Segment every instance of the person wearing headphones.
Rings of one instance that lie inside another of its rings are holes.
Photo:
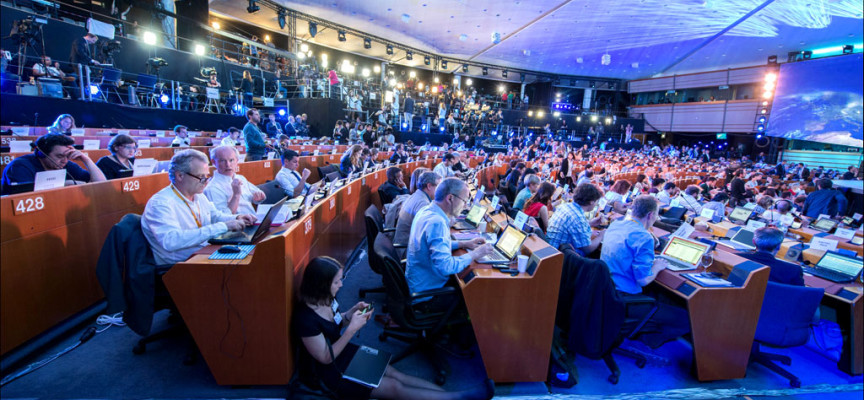
[[[105,181],[106,177],[88,155],[74,148],[74,139],[65,135],[53,134],[46,134],[37,139],[35,143],[36,148],[34,154],[29,154],[16,158],[6,166],[3,172],[2,181],[2,187],[12,185],[35,182],[35,176],[38,172],[65,169],[67,173],[67,181],[86,182],[98,182]],[[84,168],[69,160],[82,162],[85,166]]]

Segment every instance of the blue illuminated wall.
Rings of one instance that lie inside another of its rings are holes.
[[[771,113],[766,132],[770,136],[859,147],[862,147],[862,107],[864,107],[864,89],[862,89],[862,72],[864,72],[864,59],[861,53],[808,61],[783,64],[780,71]]]

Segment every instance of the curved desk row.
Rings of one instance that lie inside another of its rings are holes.
[[[141,214],[150,197],[169,183],[166,172],[140,177],[135,177],[2,197],[0,206],[2,229],[0,236],[0,266],[0,349],[0,353],[5,353],[97,302],[104,297],[95,274],[95,265],[103,243],[109,231],[126,213]],[[272,179],[282,166],[279,160],[239,163],[239,172],[254,184],[260,184]],[[300,157],[301,168],[309,168],[312,173],[310,181],[318,180],[317,167],[339,162],[340,154]],[[358,232],[365,232],[361,225]]]

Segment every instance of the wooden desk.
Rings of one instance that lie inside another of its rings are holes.
[[[496,382],[542,382],[547,380],[548,368],[552,344],[563,260],[564,255],[535,236],[531,236],[523,243],[522,254],[529,256],[527,271],[514,277],[500,272],[489,265],[473,263],[460,275],[459,283],[471,320],[488,377]],[[487,226],[488,230],[507,225],[503,215],[497,214]]]
[[[738,379],[745,377],[767,283],[770,272],[770,268],[719,249],[714,251],[714,262],[707,270],[722,273],[729,281],[733,275],[740,279],[740,286],[725,288],[706,288],[684,278],[677,272],[662,270],[654,281],[686,303],[691,325],[695,369],[698,380],[703,381]],[[667,233],[654,227],[655,234],[660,236]]]
[[[325,255],[333,257],[344,263],[365,235],[363,212],[371,203],[379,204],[376,188],[386,181],[386,170],[379,170],[349,183],[312,206],[304,216],[279,228],[277,233],[257,245],[254,252],[244,259],[231,262],[211,261],[206,258],[217,248],[213,245],[185,262],[176,264],[164,277],[165,283],[218,385],[286,385],[293,374],[293,349],[289,340],[295,293],[303,274],[303,269],[311,258]],[[434,161],[409,163],[405,168],[412,171],[419,166],[431,166]]]
[[[851,243],[847,240],[833,235],[826,235],[822,238],[838,241],[838,248],[849,250],[855,252],[860,257],[864,256],[864,245],[856,245]],[[814,236],[822,234],[824,233],[807,227],[803,227],[799,229],[789,229],[790,232],[800,235],[802,237],[802,241],[809,243]]]

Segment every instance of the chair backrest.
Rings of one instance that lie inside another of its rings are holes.
[[[398,256],[390,238],[385,235],[378,235],[374,241],[373,251],[380,263],[381,274],[387,296],[387,303],[388,311],[390,315],[398,325],[408,328],[412,327],[414,318],[413,308],[411,302],[410,291],[405,276],[405,272],[400,263]]]
[[[285,192],[282,187],[278,183],[278,181],[272,180],[274,181],[269,181],[263,184],[258,185],[258,188],[265,193],[266,197],[262,204],[274,204],[286,196]]]
[[[157,78],[155,75],[143,74],[138,74],[137,79],[139,89],[146,88],[153,89],[157,82]]]
[[[121,71],[116,69],[108,68],[103,70],[102,83],[115,83],[119,81],[121,75]]]
[[[375,241],[378,236],[384,236],[379,234],[383,229],[383,224],[381,221],[381,214],[378,208],[373,203],[365,210],[364,217],[367,240],[367,249],[370,268],[376,273],[380,274],[382,273],[377,269],[381,263],[375,258],[374,245]]]
[[[382,205],[392,203],[394,199],[384,190],[383,189],[383,185],[380,185],[377,191]]]
[[[812,318],[824,295],[824,289],[768,282],[761,310],[755,337],[756,340],[773,346],[784,347],[791,347],[805,344],[808,340]]]
[[[325,179],[328,183],[329,182],[335,181],[341,179],[341,174],[337,171],[332,171],[334,172],[330,172],[325,175]]]

